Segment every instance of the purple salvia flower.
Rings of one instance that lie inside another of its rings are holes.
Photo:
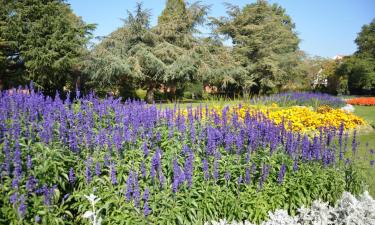
[[[214,160],[213,169],[213,177],[216,183],[218,181],[219,175],[219,165],[216,159]]]
[[[227,184],[227,186],[229,182],[231,177],[230,171],[227,170],[224,176]]]
[[[133,189],[132,185],[133,183],[133,177],[132,173],[133,173],[130,169],[128,178],[126,182],[126,194],[125,194],[127,202],[128,201],[130,201],[132,197]]]
[[[166,180],[166,178],[161,167],[160,167],[158,171],[159,179],[161,188],[163,188],[165,184]]]
[[[74,184],[75,180],[74,168],[73,170],[72,166],[69,171],[69,180],[70,184]]]
[[[310,157],[310,143],[308,139],[308,136],[306,135],[304,135],[302,142],[302,160],[305,161],[309,159]]]
[[[91,169],[91,165],[92,161],[90,157],[86,162],[85,171],[85,175],[86,183],[89,184],[90,184],[90,183],[92,179]]]
[[[9,144],[7,139],[5,138],[4,142],[3,143],[3,150],[5,158],[4,162],[4,166],[8,176],[10,175],[11,171],[11,165],[10,167],[11,158],[9,148]]]
[[[95,168],[95,172],[96,176],[100,176],[101,174],[101,166],[100,162],[96,162]]]
[[[339,135],[338,139],[339,145],[339,157],[340,161],[343,160],[343,137],[344,127],[344,123],[343,121],[340,125],[339,130]]]
[[[18,188],[18,182],[21,178],[22,173],[21,156],[21,152],[18,140],[18,138],[15,143],[15,149],[13,162],[14,164],[14,169],[13,173],[14,177],[13,181],[14,181],[12,185],[13,188]]]
[[[140,200],[141,199],[139,187],[138,174],[135,172],[134,171],[133,178],[134,176],[133,183],[133,188],[134,186],[133,192],[133,196],[135,207],[137,207],[138,209]]]
[[[14,207],[16,203],[17,203],[18,199],[18,193],[16,192],[11,195],[9,200],[11,204],[13,204]]]
[[[106,154],[105,153],[104,160],[104,165],[107,167],[111,166],[110,165],[110,157]]]
[[[193,151],[190,151],[189,154],[188,158],[185,163],[184,170],[185,179],[186,179],[188,184],[188,188],[190,188],[192,184],[193,172],[194,168],[193,167],[194,155]]]
[[[37,184],[38,180],[33,176],[29,176],[28,180],[26,182],[26,188],[28,192],[32,192],[35,188]]]
[[[251,178],[251,173],[250,175],[251,172],[249,167],[246,167],[245,174],[245,182],[246,184],[250,184]]]
[[[18,189],[19,183],[20,179],[19,181],[19,178],[15,177],[12,179],[12,188],[14,189]]]
[[[280,169],[278,177],[278,183],[281,184],[283,183],[284,178],[286,171],[286,165],[283,163]]]
[[[148,188],[146,188],[143,198],[144,200],[144,207],[143,212],[145,217],[147,217],[151,212],[151,211],[148,204],[148,194],[149,196]]]
[[[189,147],[186,145],[184,145],[182,149],[182,153],[181,151],[182,155],[184,155],[190,152],[191,151]]]
[[[237,182],[238,186],[238,187],[242,184],[243,178],[242,180],[242,176],[241,174],[238,178]]]
[[[27,162],[26,163],[27,169],[29,172],[32,168],[32,160],[30,155],[27,155]]]
[[[63,197],[64,202],[70,195],[68,192],[67,195],[66,193]]]
[[[142,162],[141,167],[141,172],[142,178],[146,178],[147,174],[145,164],[146,163]]]
[[[152,158],[151,163],[150,174],[152,178],[152,181],[154,181],[156,173],[159,170],[161,158],[160,148],[157,148],[157,149],[153,157]]]
[[[157,132],[156,135],[156,141],[159,142],[161,141],[161,137],[160,132]]]
[[[178,189],[179,185],[179,181],[180,173],[181,170],[179,165],[178,164],[177,158],[173,160],[173,178],[172,189],[173,193],[176,193]]]
[[[357,142],[356,138],[357,130],[354,130],[353,134],[352,143],[352,150],[354,156],[356,153],[357,146]]]
[[[27,208],[26,204],[26,200],[25,195],[22,194],[19,199],[19,203],[20,201],[19,206],[17,212],[18,210],[18,213],[19,217],[23,218],[25,216]]]
[[[209,175],[210,177],[209,172],[208,163],[206,159],[203,159],[202,161],[203,167],[202,165],[203,169],[204,177],[205,180],[209,180]]]
[[[262,170],[262,175],[259,181],[259,189],[262,189],[263,187],[263,185],[267,178],[269,173],[270,166],[268,165],[263,165]]]
[[[44,200],[44,204],[47,206],[50,206],[51,205],[51,201],[54,193],[55,188],[56,190],[56,185],[55,185],[50,188],[49,189],[47,185],[44,185],[42,189],[43,189]]]
[[[111,167],[111,181],[113,185],[117,185],[116,169],[116,166],[113,162],[112,164]]]
[[[295,172],[299,169],[298,162],[298,157],[297,157],[294,159],[293,170]]]
[[[147,158],[149,153],[148,146],[147,147],[147,143],[146,140],[143,144],[143,148],[144,158]]]

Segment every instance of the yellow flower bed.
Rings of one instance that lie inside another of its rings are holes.
[[[315,131],[322,127],[335,127],[338,129],[343,122],[344,124],[344,129],[353,129],[360,125],[364,125],[365,121],[361,118],[357,116],[350,113],[347,113],[340,109],[332,109],[321,111],[319,109],[316,111],[306,107],[291,107],[291,108],[273,111],[270,111],[268,115],[276,124],[281,124],[283,117],[287,125],[288,124],[291,123],[291,129],[304,132]]]
[[[277,124],[281,124],[284,118],[285,125],[287,128],[295,131],[306,132],[314,132],[318,131],[320,127],[334,127],[338,129],[343,121],[345,129],[353,129],[361,125],[365,125],[366,123],[363,119],[351,113],[348,113],[340,109],[334,109],[326,106],[318,108],[315,112],[312,108],[297,106],[286,108],[280,108],[276,105],[272,105],[271,107],[263,107],[247,105],[230,107],[227,113],[230,117],[235,111],[240,119],[244,119],[247,112],[254,113],[261,112]],[[216,105],[209,108],[210,111],[214,110],[220,117],[224,106],[218,106]],[[203,109],[203,115],[205,115],[205,109]]]

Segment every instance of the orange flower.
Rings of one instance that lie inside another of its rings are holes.
[[[375,97],[362,97],[360,98],[356,98],[347,100],[346,102],[349,104],[356,105],[371,106],[375,106]]]

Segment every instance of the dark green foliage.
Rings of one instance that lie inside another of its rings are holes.
[[[342,80],[347,81],[347,85],[350,92],[350,94],[375,94],[375,28],[375,19],[369,24],[363,26],[361,31],[358,35],[355,41],[358,46],[357,52],[353,55],[345,58],[343,62],[336,72],[337,76],[341,77]]]
[[[212,23],[217,26],[217,32],[228,36],[232,39],[234,45],[233,52],[235,56],[244,68],[249,72],[246,81],[251,84],[252,91],[263,93],[273,92],[282,88],[282,86],[294,77],[294,69],[298,64],[298,57],[297,53],[299,40],[294,30],[294,24],[291,19],[285,12],[285,10],[276,4],[270,5],[266,1],[260,0],[255,3],[246,5],[243,9],[229,5],[228,10],[229,18],[225,18],[213,19]]]
[[[340,198],[344,190],[354,193],[362,192],[362,181],[355,166],[324,167],[318,162],[306,164],[300,162],[298,171],[293,171],[293,160],[281,151],[270,156],[268,150],[259,150],[253,153],[251,163],[255,163],[257,168],[252,175],[250,185],[242,184],[238,186],[237,179],[240,175],[245,176],[246,163],[243,154],[239,160],[236,154],[229,154],[221,148],[222,156],[220,163],[220,177],[216,184],[213,180],[204,181],[201,160],[204,155],[196,154],[193,184],[193,188],[189,189],[184,185],[175,195],[171,190],[171,180],[167,180],[167,186],[160,188],[158,184],[150,183],[150,179],[140,179],[140,189],[144,190],[146,186],[150,187],[150,207],[153,213],[147,220],[152,224],[202,224],[213,219],[224,218],[231,220],[250,220],[256,222],[262,221],[268,216],[268,212],[276,209],[283,208],[294,214],[297,208],[310,205],[313,200],[320,199],[333,204]],[[91,154],[89,149],[82,150],[81,155],[77,155],[62,146],[53,144],[48,146],[40,144],[30,144],[25,140],[20,144],[24,147],[30,147],[33,160],[35,166],[31,175],[35,176],[41,183],[49,183],[57,185],[51,207],[43,206],[43,196],[30,196],[28,202],[30,210],[22,221],[18,220],[17,210],[9,202],[10,195],[0,198],[1,208],[0,223],[9,224],[13,221],[19,221],[19,225],[35,219],[29,215],[38,215],[42,218],[43,224],[83,224],[87,222],[80,216],[91,206],[83,196],[93,193],[102,199],[97,207],[102,208],[101,213],[105,223],[118,224],[143,224],[145,220],[142,210],[134,207],[133,201],[129,202],[125,200],[125,184],[129,170],[140,171],[141,162],[143,158],[142,151],[142,140],[137,140],[137,146],[124,146],[124,156],[119,155],[115,150],[111,158],[117,165],[117,179],[120,185],[112,186],[109,168],[103,166],[101,177],[95,176],[88,186],[85,181],[85,162],[81,159],[90,156],[97,162],[103,163],[105,151],[96,151]],[[168,139],[168,129],[158,128],[162,135],[161,146],[163,150],[163,171],[168,177],[173,173],[172,160],[181,152],[182,144],[177,136]],[[261,162],[267,162],[271,167],[269,176],[262,189],[259,189],[259,179],[261,175]],[[283,184],[278,184],[277,177],[282,163],[286,163],[287,169]],[[76,184],[71,186],[68,181],[68,171],[72,166],[76,174]],[[11,180],[4,180],[1,193],[14,193],[10,190]],[[227,184],[224,177],[225,171],[230,171],[232,179]],[[72,193],[66,198],[65,193]],[[147,167],[151,164],[147,161]],[[180,163],[183,164],[182,156]],[[150,154],[154,153],[153,149]]]
[[[351,94],[375,94],[375,58],[370,58],[362,57],[354,55],[347,58],[344,61],[337,71],[337,74],[347,80],[348,88]]]
[[[67,82],[71,83],[77,81],[80,61],[87,50],[86,46],[90,32],[94,29],[94,25],[86,24],[78,17],[73,13],[69,5],[63,1],[59,0],[41,1],[34,0],[18,1],[4,1],[0,3],[1,12],[0,17],[2,22],[1,27],[0,37],[6,45],[5,55],[7,56],[5,70],[4,67],[4,57],[1,66],[0,80],[5,81],[7,86],[22,82],[27,82],[33,80],[37,86],[41,87],[48,93],[53,92],[56,88],[60,90]]]
[[[162,13],[158,18],[158,23],[155,29],[155,33],[156,33],[167,42],[181,47],[189,49],[193,48],[197,41],[193,36],[193,33],[197,32],[196,26],[203,23],[208,10],[208,7],[197,2],[188,7],[184,0],[167,0],[165,8]]]
[[[172,38],[169,34],[159,32],[157,28],[151,29],[149,25],[150,15],[148,11],[143,9],[141,4],[138,4],[134,14],[128,12],[128,18],[124,20],[124,26],[115,31],[96,46],[91,55],[91,61],[89,61],[86,68],[91,75],[92,81],[101,87],[115,89],[126,83],[128,87],[138,88],[139,87],[147,90],[146,100],[151,103],[154,99],[154,92],[163,87],[182,87],[186,81],[192,81],[197,79],[199,62],[199,59],[195,57],[194,50],[188,48],[188,45],[193,46],[193,42],[186,44],[188,40],[192,41],[192,30],[201,17],[191,13],[196,13],[204,15],[205,8],[197,5],[192,6],[187,14],[191,20],[189,27],[182,31],[172,32],[177,35],[182,32],[184,36]],[[166,27],[172,17],[161,19]],[[168,10],[171,6],[167,6],[164,16],[168,15]],[[185,3],[180,2],[181,6],[182,11],[185,7]],[[185,35],[190,37],[185,40]],[[181,43],[182,39],[185,44]]]
[[[375,58],[375,19],[373,19],[370,24],[366,25],[363,26],[361,31],[358,35],[355,41],[358,46],[358,50],[356,54],[365,56],[366,57]]]

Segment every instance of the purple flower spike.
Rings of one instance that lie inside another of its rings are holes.
[[[192,185],[193,172],[194,168],[193,167],[194,155],[193,151],[189,151],[189,153],[187,161],[185,163],[184,171],[185,179],[186,179],[188,184],[188,188],[190,188]]]
[[[228,186],[229,180],[230,182],[231,176],[230,171],[227,170],[225,174],[225,179]]]
[[[116,165],[113,163],[111,166],[111,181],[113,185],[117,185],[116,169]]]
[[[70,184],[74,184],[75,180],[75,178],[74,169],[72,168],[70,168],[69,173],[69,180]]]
[[[148,205],[149,194],[149,190],[146,186],[146,188],[143,195],[144,204],[144,208],[143,213],[144,211],[144,216],[147,217],[151,212],[151,211]]]
[[[202,161],[204,177],[205,180],[209,180],[209,172],[208,163],[206,159],[203,159]]]
[[[95,166],[95,172],[96,176],[100,176],[101,174],[101,167],[100,162],[97,162]]]
[[[128,201],[130,201],[132,197],[133,187],[132,188],[133,181],[133,177],[132,172],[130,169],[129,174],[126,184],[126,194],[125,194],[127,202]]]
[[[283,163],[280,169],[278,177],[278,183],[281,184],[283,183],[284,178],[286,171],[286,165]]]
[[[25,195],[22,194],[19,199],[20,204],[19,202],[18,213],[18,214],[22,219],[25,216],[27,207],[26,202],[26,200]]]

